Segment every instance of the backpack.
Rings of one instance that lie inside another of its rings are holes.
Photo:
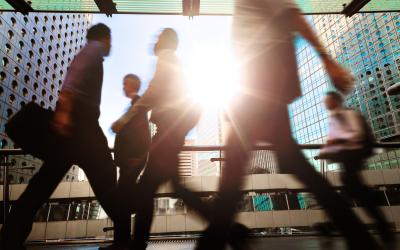
[[[364,130],[365,137],[363,142],[364,146],[365,157],[368,157],[372,155],[373,153],[373,148],[376,141],[373,131],[371,128],[371,127],[367,121],[364,117],[360,112],[355,111],[358,115],[362,125],[362,129]]]

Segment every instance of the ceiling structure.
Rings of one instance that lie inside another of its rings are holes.
[[[186,15],[190,16],[201,15],[228,15],[232,14],[234,0],[29,0],[0,0],[0,11],[17,11],[26,14],[29,12],[74,12],[89,13],[124,14],[155,14]],[[349,16],[357,12],[387,12],[400,11],[400,0],[295,0],[305,14],[337,14],[341,13]]]

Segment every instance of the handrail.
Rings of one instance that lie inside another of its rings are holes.
[[[216,145],[212,145],[208,146],[204,145],[198,145],[196,146],[183,146],[182,151],[200,151],[204,152],[209,151],[218,151],[225,150],[226,146]],[[0,149],[0,155],[22,155],[26,154],[22,149],[16,148],[18,149]],[[377,143],[372,146],[375,148],[399,148],[400,150],[400,143],[395,142],[397,143]],[[309,150],[320,149],[325,144],[298,144],[299,148],[303,150]],[[253,150],[274,150],[274,145],[257,145],[253,147]],[[113,148],[110,149],[113,151]]]

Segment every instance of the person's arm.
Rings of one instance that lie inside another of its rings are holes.
[[[73,125],[71,119],[71,113],[73,105],[73,101],[75,97],[74,93],[70,91],[66,90],[65,90],[60,93],[60,96],[57,104],[52,123],[53,128],[60,134],[64,135],[65,136],[69,136],[71,133],[72,127]]]
[[[296,29],[301,35],[304,38],[313,46],[318,53],[321,59],[325,62],[326,60],[330,60],[330,58],[329,54],[326,50],[322,43],[321,43],[304,16],[300,13],[298,9],[293,9],[291,14],[292,14],[294,19],[295,19],[293,23],[295,24]]]
[[[129,110],[117,120],[113,123],[111,128],[114,133],[116,133],[120,132],[123,127],[134,117],[141,113],[151,110],[156,102],[159,92],[157,86],[157,84],[153,84],[151,83],[146,91],[140,99],[132,106],[131,106]]]
[[[141,113],[146,112],[154,108],[164,91],[163,88],[163,84],[168,84],[168,76],[172,73],[169,69],[171,62],[167,62],[169,61],[161,55],[157,64],[153,79],[151,81],[148,88],[140,99],[123,115],[119,119],[113,123],[111,128],[114,133],[118,133],[131,119]]]
[[[323,45],[319,40],[315,33],[312,29],[303,15],[297,10],[293,9],[292,13],[291,13],[294,19],[293,21],[295,28],[300,34],[303,37],[315,48],[319,55],[328,73],[331,78],[334,85],[338,90],[344,93],[348,93],[352,88],[355,80],[352,74],[338,63],[330,57],[329,53],[328,53]]]

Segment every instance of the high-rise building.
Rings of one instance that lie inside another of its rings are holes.
[[[214,110],[210,109],[205,111],[196,127],[196,144],[204,146],[208,145],[209,146],[222,145],[223,141],[220,114],[219,110]],[[219,152],[199,152],[197,155],[198,164],[198,168],[196,174],[202,176],[218,176],[220,172],[220,161],[211,161],[212,158],[220,158],[221,156]]]
[[[24,16],[18,13],[4,12],[0,14],[0,57],[1,61],[0,76],[0,148],[13,148],[13,143],[4,132],[4,126],[8,119],[24,105],[29,102],[33,101],[45,108],[54,109],[67,68],[72,59],[84,44],[86,31],[91,24],[92,14],[31,14]],[[40,161],[29,156],[14,156],[9,158],[15,165],[10,172],[9,178],[12,183],[26,183],[41,165]],[[74,165],[65,177],[64,181],[71,181],[78,180],[78,168]]]
[[[274,154],[273,151],[267,150],[256,150],[258,151],[253,151],[250,157],[248,165],[248,172],[252,174],[263,173],[268,173],[272,174],[280,172],[277,166],[277,162]]]
[[[179,170],[179,175],[183,177],[189,177],[194,176],[198,168],[197,156],[196,152],[188,151],[183,151],[178,154],[179,161],[179,165],[178,172]],[[195,140],[191,139],[186,139],[185,142],[185,146],[190,146],[194,145]]]
[[[357,79],[355,88],[346,99],[346,105],[360,110],[371,126],[378,141],[400,141],[400,105],[399,96],[387,96],[387,88],[400,81],[400,13],[362,13],[349,18],[339,15],[323,15],[310,17],[310,21],[324,44],[328,49],[331,56],[351,70]],[[300,143],[322,143],[326,135],[327,125],[327,114],[322,104],[322,100],[325,92],[332,87],[318,57],[307,43],[301,40],[298,44],[297,49],[298,63],[301,81],[303,96],[291,105],[290,111],[294,134]],[[391,168],[400,166],[400,150],[393,150],[378,154],[370,159],[368,164],[370,168]],[[311,158],[317,151],[308,153]]]

